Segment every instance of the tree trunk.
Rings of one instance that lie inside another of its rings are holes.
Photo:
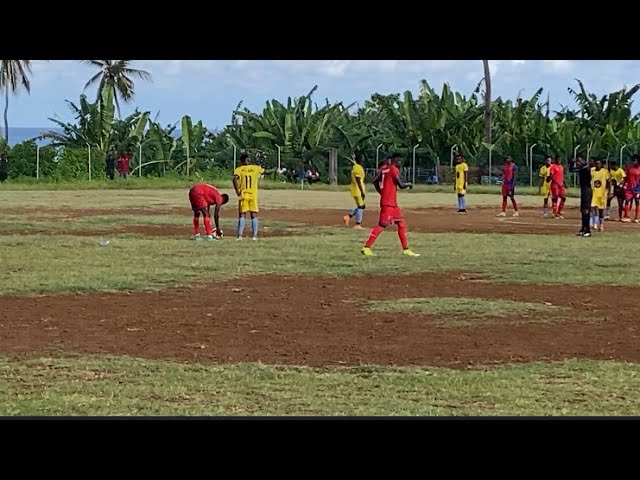
[[[491,143],[491,126],[492,122],[491,101],[491,82],[489,64],[489,60],[483,60],[484,73],[485,89],[485,103],[484,114],[485,140],[487,143]]]
[[[5,100],[4,117],[5,139],[5,140],[8,146],[9,140],[9,135],[8,116],[9,94],[9,84],[8,81],[5,87]]]

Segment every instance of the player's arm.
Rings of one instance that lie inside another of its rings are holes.
[[[365,198],[365,191],[363,183],[363,180],[361,176],[356,176],[356,183],[360,191],[363,202]]]
[[[222,233],[221,232],[219,224],[219,212],[221,207],[217,202],[215,205],[213,218],[214,218],[215,229],[218,236]]]
[[[381,176],[382,175],[378,172],[376,175],[376,176],[373,181],[374,188],[375,188],[378,194],[381,194],[381,188],[380,183],[382,179]]]
[[[412,189],[413,187],[412,183],[410,182],[405,183],[398,177],[400,176],[396,176],[394,179],[395,184],[401,189],[408,189],[406,188]]]
[[[240,181],[240,177],[238,174],[234,174],[233,179],[233,185],[236,193],[239,197],[241,194]]]
[[[465,168],[464,171],[464,182],[463,189],[465,190],[467,189],[468,181],[468,168]]]

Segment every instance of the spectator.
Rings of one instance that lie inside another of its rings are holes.
[[[120,176],[126,178],[127,178],[128,175],[130,170],[130,161],[129,157],[127,153],[122,153],[118,161],[118,171]]]
[[[113,146],[108,152],[106,156],[106,162],[105,160],[106,165],[105,169],[107,178],[114,181],[115,173],[115,166],[117,153]]]
[[[3,181],[7,180],[8,174],[8,162],[7,155],[4,151],[0,156],[0,182],[5,182]]]

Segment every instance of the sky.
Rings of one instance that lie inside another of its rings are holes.
[[[409,90],[418,93],[420,79],[426,79],[438,92],[446,81],[453,88],[469,96],[483,76],[482,62],[477,60],[154,60],[135,60],[131,66],[149,71],[153,77],[153,83],[136,80],[136,95],[132,105],[123,108],[123,116],[137,106],[143,111],[150,110],[162,124],[177,123],[185,113],[195,121],[201,120],[211,130],[222,128],[230,122],[232,112],[240,100],[244,101],[243,105],[253,110],[261,110],[267,100],[274,98],[284,101],[289,97],[303,96],[318,84],[314,98],[320,105],[324,100],[363,103],[373,93],[399,93]],[[640,82],[640,61],[600,60],[491,60],[493,94],[504,98],[529,97],[541,86],[549,94],[553,108],[573,103],[566,87],[577,87],[576,78],[581,79],[588,90],[600,95]],[[23,92],[10,98],[9,123],[10,127],[50,127],[49,117],[57,116],[65,122],[73,119],[65,100],[77,102],[86,82],[95,72],[94,67],[72,60],[53,60],[49,62],[34,60],[30,96]],[[91,87],[87,92],[91,100],[95,95],[95,89]]]

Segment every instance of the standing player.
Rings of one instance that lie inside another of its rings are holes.
[[[563,219],[562,211],[566,201],[566,185],[564,179],[564,169],[560,161],[560,157],[556,155],[553,162],[549,168],[549,174],[547,178],[547,182],[550,183],[550,190],[552,198],[552,206],[553,214],[555,219]]]
[[[214,241],[210,210],[211,205],[215,205],[214,218],[216,233],[216,237],[222,237],[222,232],[219,226],[219,213],[221,206],[227,203],[229,199],[228,194],[221,194],[217,188],[209,184],[200,183],[193,186],[189,192],[189,198],[193,214],[193,226],[195,235],[194,240],[199,241],[203,240],[200,234],[199,218],[202,213],[206,234],[206,241]]]
[[[365,188],[364,186],[365,174],[363,166],[364,157],[361,153],[355,156],[355,162],[351,171],[351,176],[350,193],[357,207],[351,210],[343,218],[344,225],[348,227],[351,218],[356,217],[356,222],[355,229],[364,229],[361,225],[365,208]]]
[[[610,212],[612,200],[615,196],[618,206],[618,213],[619,221],[622,221],[623,216],[624,202],[625,200],[623,186],[626,175],[625,171],[620,167],[616,161],[611,161],[609,170],[610,176],[610,183],[611,187],[607,202],[607,207],[605,213],[605,220],[610,220]]]
[[[548,218],[548,203],[550,195],[550,184],[546,181],[552,161],[551,156],[547,156],[544,162],[539,171],[539,193],[543,198],[543,218]]]
[[[575,165],[569,170],[574,173],[578,172],[580,189],[580,208],[582,221],[580,230],[577,234],[578,236],[587,237],[591,237],[591,226],[590,217],[593,194],[592,187],[592,173],[590,167],[579,154],[575,160]]]
[[[376,190],[380,195],[380,206],[379,225],[373,228],[369,238],[362,249],[362,253],[366,256],[373,256],[372,247],[380,233],[389,225],[396,224],[398,228],[398,234],[403,250],[403,254],[409,256],[420,256],[408,248],[408,242],[406,234],[406,225],[401,210],[398,206],[397,201],[397,189],[413,188],[411,183],[405,183],[401,181],[399,169],[402,159],[399,154],[393,154],[379,169],[376,177],[373,183]]]
[[[596,165],[590,170],[591,176],[591,188],[593,192],[591,206],[591,223],[598,231],[602,232],[604,228],[604,210],[606,206],[607,197],[610,185],[610,178],[609,171],[602,167],[602,162],[598,159],[594,159]]]
[[[630,214],[630,210],[632,202],[635,202],[635,217],[634,222],[639,224],[640,208],[640,192],[638,191],[640,188],[640,167],[639,162],[640,156],[635,153],[632,157],[632,164],[627,168],[626,177],[624,184],[625,206],[624,217],[622,221],[627,223],[631,221]]]
[[[506,156],[506,163],[503,168],[502,191],[502,201],[501,212],[497,215],[500,217],[506,217],[507,198],[510,198],[514,212],[513,217],[518,217],[519,214],[515,197],[515,186],[517,173],[518,169],[511,156]]]
[[[455,176],[454,191],[456,192],[458,200],[458,214],[466,214],[466,200],[465,196],[468,183],[468,173],[469,169],[467,164],[462,155],[456,153],[455,158],[456,163],[455,170]]]
[[[246,213],[250,214],[252,229],[252,240],[257,240],[259,223],[257,215],[259,211],[258,204],[258,180],[261,175],[270,173],[270,171],[265,169],[258,165],[251,164],[250,157],[246,154],[242,154],[239,159],[241,165],[235,169],[234,173],[233,182],[234,188],[239,199],[238,209],[239,213],[239,217],[237,227],[237,240],[242,240],[246,221]]]

